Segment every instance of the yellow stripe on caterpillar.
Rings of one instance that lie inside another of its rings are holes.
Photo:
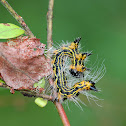
[[[70,49],[74,49],[78,48],[78,44],[73,42],[72,42],[70,46],[69,47]]]
[[[72,64],[71,66],[70,64],[70,69],[71,69],[75,70],[79,72],[83,72],[87,69],[82,65],[78,65],[77,63],[77,66],[75,66]]]
[[[84,66],[80,65],[77,65],[76,68],[76,70],[80,72],[84,72],[86,70]]]
[[[77,59],[80,60],[82,59],[82,54],[80,52],[79,54],[75,54]],[[85,56],[85,58],[86,58],[86,57]]]
[[[55,50],[53,53],[56,55],[58,52],[58,50]]]

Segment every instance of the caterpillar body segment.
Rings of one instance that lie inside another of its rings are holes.
[[[83,82],[79,82],[75,84],[74,85],[72,88],[69,88],[69,87],[65,85],[62,87],[60,86],[62,85],[58,85],[57,89],[58,87],[58,100],[63,100],[63,101],[67,99],[69,99],[73,97],[75,97],[79,95],[81,91],[90,90],[92,90],[97,91],[96,87],[93,85],[95,84],[89,81],[81,81]]]
[[[90,90],[92,90],[97,91],[95,86],[95,83],[89,80],[86,81],[84,80],[80,82],[75,83],[72,87],[69,87],[67,83],[67,78],[65,74],[64,68],[65,60],[64,62],[65,57],[69,57],[71,60],[71,64],[69,70],[70,73],[73,77],[78,78],[83,77],[84,75],[84,71],[87,70],[88,70],[84,65],[84,59],[88,56],[92,54],[90,53],[80,53],[78,49],[78,45],[81,38],[77,38],[76,40],[69,45],[61,47],[60,49],[54,51],[53,54],[52,67],[53,65],[53,76],[55,85],[57,88],[58,97],[57,100],[60,101],[65,101],[63,100],[73,98],[79,95],[81,91]]]

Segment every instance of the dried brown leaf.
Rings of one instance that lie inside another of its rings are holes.
[[[7,85],[13,88],[14,89],[31,89],[33,88],[33,84],[42,78],[46,76],[48,76],[52,73],[52,69],[50,65],[46,59],[44,55],[44,51],[45,45],[41,43],[39,39],[35,38],[29,38],[26,36],[22,37],[10,40],[9,42],[3,43],[1,41],[0,46],[0,73],[2,76]]]

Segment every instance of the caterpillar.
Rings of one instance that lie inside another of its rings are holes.
[[[72,87],[69,87],[67,84],[67,78],[65,74],[64,67],[64,61],[65,57],[69,57],[71,60],[71,64],[69,70],[69,72],[73,77],[78,78],[84,77],[84,71],[89,70],[89,69],[84,66],[84,61],[86,58],[87,57],[91,55],[91,53],[80,53],[78,49],[79,42],[81,39],[82,38],[77,38],[76,40],[69,45],[64,46],[59,49],[55,50],[53,53],[52,63],[53,69],[53,75],[54,83],[57,88],[58,97],[57,100],[60,101],[64,101],[64,100],[77,97],[80,93],[82,91],[88,90],[92,90],[97,91],[96,87],[94,82],[90,80],[84,80],[80,82],[75,83]]]

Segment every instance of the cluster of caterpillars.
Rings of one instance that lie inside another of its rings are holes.
[[[67,84],[67,77],[65,76],[65,72],[63,68],[64,66],[64,59],[66,56],[70,58],[71,60],[71,64],[69,69],[69,73],[74,77],[76,78],[80,78],[80,77],[84,76],[84,71],[88,69],[84,66],[84,61],[87,56],[91,55],[91,53],[80,53],[78,49],[78,45],[81,38],[77,38],[76,40],[69,45],[64,46],[59,49],[54,51],[53,54],[53,58],[52,62],[53,68],[53,75],[55,86],[57,87],[58,99],[57,97],[58,101],[59,101],[67,99],[73,97],[73,98],[79,95],[81,91],[88,90],[92,90],[97,91],[95,86],[95,83],[89,80],[84,80],[80,82],[76,83],[70,88]]]

